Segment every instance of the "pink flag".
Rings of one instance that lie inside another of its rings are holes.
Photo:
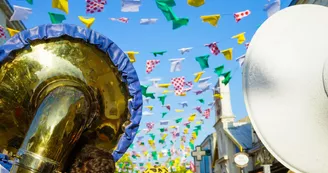
[[[154,127],[155,124],[151,122],[147,122],[149,123],[146,123],[146,125],[149,131],[151,131]]]
[[[4,38],[6,38],[5,29],[5,28],[0,25],[0,38],[6,39]]]
[[[171,82],[175,90],[175,94],[177,95],[181,95],[183,93],[183,89],[185,81],[185,77],[175,77],[177,78],[173,78],[172,77]]]
[[[160,60],[147,60],[146,63],[146,71],[148,74],[152,72],[156,65],[160,63]]]
[[[234,17],[237,23],[238,22],[243,18],[246,17],[251,14],[251,11],[250,10],[246,10],[244,11],[238,12],[234,14]]]
[[[209,118],[210,114],[210,109],[209,108],[205,110],[203,114],[203,115],[207,120]]]
[[[90,14],[97,12],[101,12],[103,11],[104,7],[107,3],[107,0],[86,0],[86,13],[92,13]]]
[[[218,47],[216,42],[214,42],[212,43],[203,45],[210,48],[212,54],[217,55],[221,52],[220,51]]]
[[[190,168],[192,172],[196,172],[195,166],[193,162],[191,160],[190,163]]]

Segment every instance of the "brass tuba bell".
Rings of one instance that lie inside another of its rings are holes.
[[[79,140],[83,138],[87,144],[111,152],[116,162],[121,157],[133,141],[140,122],[142,111],[142,98],[139,81],[135,70],[126,55],[113,42],[97,32],[72,25],[64,24],[44,25],[23,31],[10,39],[0,48],[0,148],[15,153],[15,160],[11,172],[16,173],[25,173],[40,172],[44,173],[57,172],[64,172],[71,152]]]

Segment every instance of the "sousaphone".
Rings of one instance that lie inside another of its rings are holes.
[[[83,138],[84,142],[95,147],[111,152],[116,162],[122,156],[132,142],[134,138],[140,122],[142,110],[142,98],[139,81],[135,70],[127,57],[121,49],[109,39],[95,31],[72,25],[64,24],[57,25],[44,25],[23,31],[8,40],[0,49],[0,148],[15,153],[16,158],[11,172],[27,173],[38,172],[46,173],[55,172],[64,172],[71,152],[79,141]]]
[[[243,73],[243,87],[245,100],[248,112],[252,123],[259,137],[265,146],[276,159],[294,172],[319,173],[328,172],[328,99],[327,94],[328,88],[328,22],[327,18],[328,14],[328,8],[324,6],[314,5],[296,5],[282,10],[278,12],[265,21],[262,25],[256,32],[251,41],[247,53]]]

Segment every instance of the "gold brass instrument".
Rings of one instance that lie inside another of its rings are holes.
[[[58,38],[31,41],[28,48],[12,52],[7,60],[3,61],[0,68],[0,147],[16,154],[16,160],[10,172],[28,173],[37,172],[49,173],[54,172],[62,172],[72,149],[77,142],[82,136],[87,139],[87,143],[106,150],[112,152],[125,129],[126,125],[130,125],[130,113],[128,109],[128,101],[131,97],[128,91],[127,84],[122,82],[120,73],[111,61],[107,54],[99,50],[96,46],[89,44],[84,41],[66,36]]]

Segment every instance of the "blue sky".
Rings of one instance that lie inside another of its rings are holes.
[[[234,70],[238,65],[235,59],[244,54],[246,50],[244,45],[238,45],[236,40],[231,37],[242,32],[246,32],[246,42],[249,42],[257,28],[267,19],[267,14],[263,9],[264,5],[268,3],[268,0],[228,0],[224,1],[214,0],[206,0],[205,4],[198,8],[192,7],[187,4],[187,0],[176,0],[176,5],[172,10],[180,17],[187,17],[190,21],[188,25],[172,31],[172,24],[165,19],[153,0],[142,0],[142,5],[139,12],[135,13],[125,13],[121,12],[121,0],[109,0],[103,12],[91,15],[85,13],[85,2],[81,0],[79,2],[71,0],[69,2],[69,14],[66,16],[67,20],[63,22],[83,26],[77,16],[95,17],[96,21],[91,28],[103,34],[114,41],[123,51],[136,51],[141,53],[136,56],[137,60],[134,64],[140,80],[143,84],[147,84],[147,80],[151,78],[161,78],[160,83],[169,83],[171,78],[176,77],[185,76],[188,81],[193,80],[193,73],[201,71],[199,64],[195,61],[195,57],[210,54],[210,50],[204,44],[215,42],[219,42],[218,45],[221,50],[229,48],[233,48],[233,61],[227,61],[221,53],[217,56],[211,55],[209,59],[210,68],[206,69],[203,77],[212,77],[209,82],[215,85],[218,78],[213,72],[215,67],[225,64],[225,69]],[[161,119],[161,112],[168,111],[162,107],[158,99],[151,100],[149,104],[145,104],[154,106],[153,115],[143,117],[141,124],[141,129],[145,128],[145,122],[154,122],[158,124],[160,120],[174,120],[182,117],[187,119],[190,114],[196,112],[192,109],[197,106],[202,106],[203,110],[207,108],[207,104],[213,101],[212,91],[210,91],[198,96],[191,92],[185,97],[177,97],[172,94],[167,95],[166,103],[171,105],[172,109],[164,119]],[[51,0],[36,0],[32,6],[23,0],[8,0],[12,4],[32,8],[33,14],[23,23],[29,28],[39,25],[51,23],[47,12],[66,14],[60,10],[51,8]],[[230,84],[231,96],[233,111],[237,119],[247,116],[242,91],[242,86],[241,69],[239,68],[232,77]],[[200,144],[207,135],[214,131],[215,111],[212,110],[210,119],[206,120],[201,133],[195,143],[195,145]],[[200,18],[201,15],[210,15],[213,14],[223,14],[216,28],[207,23],[203,23]],[[176,72],[170,73],[170,64],[168,60],[172,58],[186,58],[183,63],[181,72]],[[146,74],[145,69],[146,60],[157,59],[162,61],[154,70],[151,74]],[[251,10],[251,15],[236,23],[233,17],[233,13],[246,10]],[[140,25],[138,21],[142,18],[158,18],[157,23],[152,25]],[[182,113],[176,113],[173,109],[182,109],[178,103],[183,101],[188,101],[189,107]],[[117,18],[122,17],[126,17],[130,19],[129,23],[125,24],[108,20],[112,17]],[[178,49],[183,47],[193,47],[194,49],[189,53],[181,55]],[[155,57],[150,53],[152,51],[169,51],[163,56]],[[286,0],[281,2],[283,7],[289,4],[290,0]],[[203,105],[196,100],[199,99],[205,99],[205,104]],[[195,90],[198,85],[194,84]],[[181,126],[180,131],[184,130]]]

